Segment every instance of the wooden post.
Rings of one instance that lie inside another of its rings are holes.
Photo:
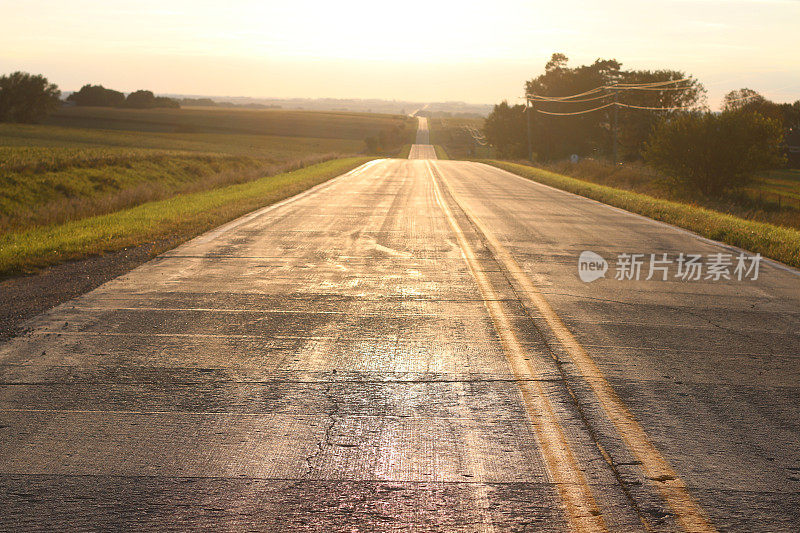
[[[618,163],[618,104],[617,106],[618,98],[618,91],[614,89],[613,124],[613,156],[614,166],[616,167]]]
[[[526,94],[526,114],[527,136],[528,159],[531,163],[533,158],[532,145],[531,119],[532,104]]]

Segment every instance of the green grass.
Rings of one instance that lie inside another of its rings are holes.
[[[800,210],[800,169],[781,169],[764,172],[758,175],[755,183],[747,189],[751,196],[756,196],[768,201],[777,202],[779,198],[781,202],[797,206]]]
[[[29,272],[46,265],[165,239],[187,239],[253,210],[291,196],[343,173],[369,160],[368,156],[329,161],[290,172],[211,190],[176,196],[103,215],[85,218],[56,225],[42,226],[23,231],[10,232],[0,235],[0,276],[4,277]]]
[[[405,116],[275,110],[201,109],[166,109],[144,110],[74,107],[61,109],[47,119],[51,125],[0,124],[0,233],[43,225],[50,225],[106,213],[173,196],[238,183],[340,157],[362,153],[365,149],[364,138],[398,125],[406,127],[410,137],[416,122]]]
[[[791,196],[797,192],[800,183],[792,178],[797,175],[797,171],[787,170],[774,171],[758,176],[747,189],[733,191],[718,197],[706,197],[640,162],[631,162],[615,165],[607,161],[585,158],[576,163],[561,161],[531,165],[541,169],[602,185],[640,193],[657,198],[688,204],[741,218],[794,229],[800,229],[800,199]],[[778,196],[772,187],[780,187]]]
[[[230,191],[229,187],[263,182],[264,176],[273,176],[328,161],[365,153],[365,138],[398,131],[411,137],[417,121],[398,115],[269,110],[210,109],[166,109],[144,110],[75,107],[58,109],[43,125],[0,124],[0,241],[3,247],[2,271],[5,275],[122,246],[142,244],[155,237],[164,237],[151,218],[128,218],[140,207],[159,205],[169,212],[181,212],[177,203],[197,199],[198,194]],[[224,221],[219,205],[212,208],[214,215],[190,214],[185,221],[167,223],[179,232],[211,227],[202,220]],[[234,200],[222,211],[241,215],[241,206],[254,208],[270,200],[272,192],[264,196]],[[298,191],[310,185],[304,174],[287,174],[301,180],[297,187],[278,180],[280,191]]]
[[[362,142],[345,139],[325,139],[228,134],[172,134],[132,131],[127,132],[43,126],[0,124],[0,233],[41,225],[49,225],[115,211],[150,201],[250,180],[358,152],[364,147]]]
[[[636,213],[690,230],[703,236],[751,251],[795,267],[800,267],[800,230],[742,218],[693,205],[654,197],[645,194],[594,183],[521,164],[485,159],[483,162],[547,185],[583,196]]]
[[[446,160],[450,159],[445,148],[440,145],[436,144],[438,145],[434,145],[434,148],[438,159],[441,160]]]

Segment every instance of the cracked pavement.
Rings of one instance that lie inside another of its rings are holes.
[[[675,229],[542,186],[475,162],[379,159],[299,198],[215,230],[27,323],[30,332],[0,345],[0,530],[223,530],[679,531],[692,524],[737,531],[793,531],[800,520],[800,278],[796,272],[764,262],[758,281],[579,281],[577,255],[589,249],[609,259],[620,252],[713,254],[722,248]],[[606,383],[630,413],[626,420],[603,395]],[[576,354],[578,345],[597,366],[599,375],[588,375]],[[519,275],[534,284],[546,304],[532,300]],[[658,456],[637,445],[640,428]],[[647,461],[664,465],[655,475]],[[497,252],[500,245],[519,267]]]

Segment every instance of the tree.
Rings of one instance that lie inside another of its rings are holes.
[[[180,108],[180,102],[176,99],[160,96],[154,98],[153,107],[164,108]]]
[[[618,110],[618,130],[619,152],[622,158],[628,160],[640,159],[645,144],[655,126],[662,121],[685,111],[679,108],[694,108],[699,111],[705,108],[706,90],[700,82],[681,71],[673,70],[635,70],[620,72],[620,84],[652,84],[662,82],[677,82],[672,84],[641,89],[620,89],[618,99],[621,103],[639,107],[635,108],[621,106]],[[660,108],[664,110],[648,109],[638,109],[642,107],[649,108]]]
[[[645,155],[646,160],[688,186],[708,196],[714,196],[747,184],[755,172],[778,167],[784,162],[780,151],[784,133],[780,122],[752,112],[738,111],[719,114],[709,113],[684,113],[665,120],[657,127],[646,146]]]
[[[156,97],[151,90],[139,90],[129,94],[125,101],[125,106],[128,107],[140,109],[161,108],[179,108],[180,104],[178,100],[166,97]]]
[[[532,116],[532,133],[534,149],[540,157],[547,160],[568,157],[571,153],[587,154],[600,149],[607,149],[610,145],[609,125],[610,117],[608,110],[577,115],[559,116],[543,114],[537,111],[561,113],[581,112],[610,103],[608,95],[593,93],[575,102],[566,103],[554,101],[534,102],[535,110]],[[555,98],[583,93],[594,89],[612,84],[619,79],[621,65],[618,61],[597,59],[593,64],[572,68],[568,67],[568,57],[556,52],[545,66],[545,72],[525,84],[526,94],[549,98]],[[527,142],[523,137],[519,142]]]
[[[800,131],[800,100],[798,100],[793,103],[787,103],[779,104],[783,120],[784,128],[788,131],[786,132]]]
[[[139,90],[131,93],[127,97],[125,103],[126,107],[137,108],[141,109],[154,107],[155,101],[155,97],[152,91],[146,90]]]
[[[553,53],[551,58],[545,66],[545,71],[548,72],[554,71],[566,68],[568,62],[568,58],[565,54],[561,53]]]
[[[671,108],[698,107],[705,102],[705,89],[698,81],[677,70],[623,70],[621,63],[613,59],[598,59],[592,64],[569,68],[567,55],[555,53],[545,66],[545,72],[526,83],[526,94],[531,96],[535,111],[532,116],[532,133],[534,149],[543,159],[559,159],[574,154],[611,153],[615,123],[620,152],[623,158],[631,160],[640,158],[642,149],[654,125],[666,116],[677,112]],[[631,87],[644,84],[652,85],[644,88]],[[676,82],[658,86],[658,82]],[[616,106],[615,101],[625,105]]]
[[[60,106],[60,92],[57,86],[48,82],[46,78],[40,75],[33,75],[22,72],[14,72],[14,73],[0,77],[0,122],[11,122],[34,123],[43,119],[47,114]]]
[[[499,158],[527,158],[527,150],[526,113],[524,105],[509,106],[508,101],[504,101],[496,106],[485,120],[483,129],[488,143],[494,147]]]
[[[88,84],[83,86],[80,90],[70,95],[66,100],[74,103],[79,106],[101,106],[110,107],[123,105],[125,101],[125,97],[123,93],[115,90],[105,88],[101,85],[92,85]]]
[[[768,101],[758,92],[748,88],[737,89],[729,92],[724,96],[722,108],[724,112],[744,110],[754,110]]]
[[[747,88],[743,88],[737,90],[731,91],[724,96],[723,103],[723,111],[746,111],[758,113],[766,117],[781,121],[786,133],[800,129],[800,101],[778,104],[767,99],[757,92]]]

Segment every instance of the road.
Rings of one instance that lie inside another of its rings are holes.
[[[418,126],[415,143],[412,146],[409,155],[409,159],[415,160],[422,159],[437,159],[437,155],[435,149],[430,143],[430,138],[427,117],[418,117]]]
[[[796,271],[763,261],[757,280],[614,279],[614,260],[622,253],[735,253],[689,233],[475,163],[451,161],[390,159],[374,161],[288,201],[260,210],[205,234],[84,295],[30,321],[28,333],[0,346],[0,530],[130,529],[522,531],[794,531],[800,521],[800,278]],[[577,273],[582,251],[593,251],[610,262],[605,278],[583,283]]]

